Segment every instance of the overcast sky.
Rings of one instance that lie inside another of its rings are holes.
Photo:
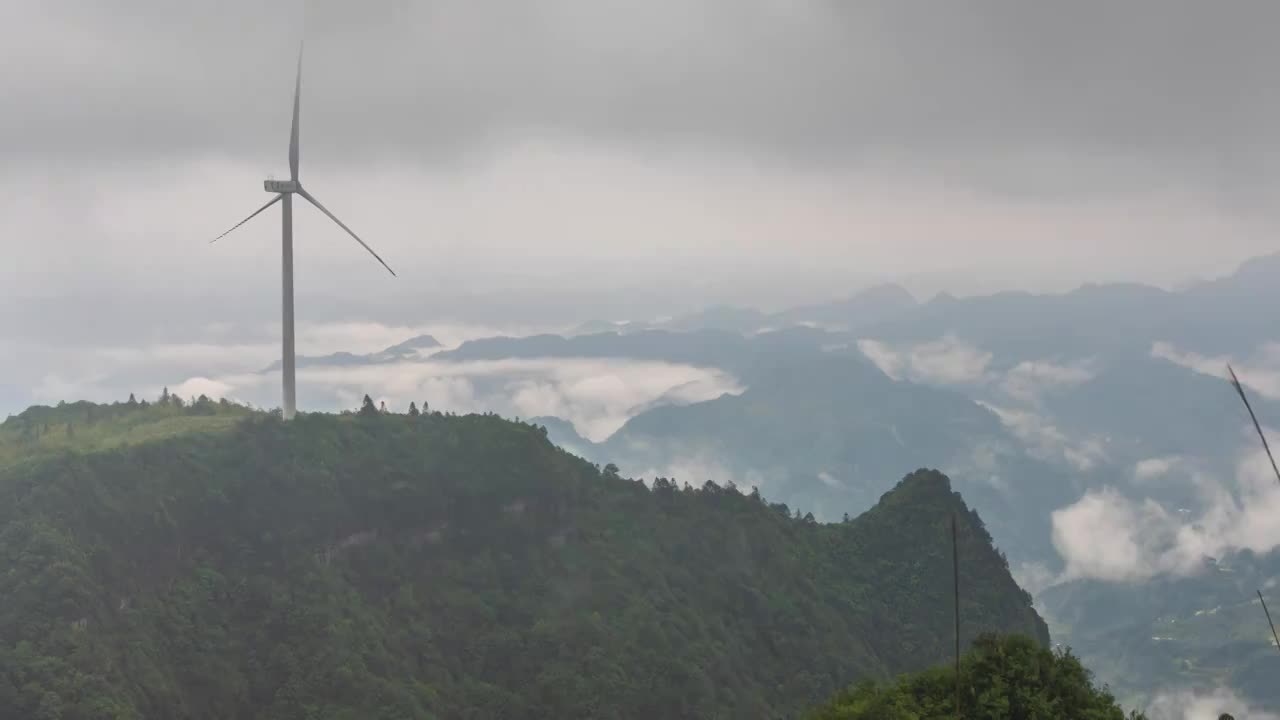
[[[838,294],[881,279],[905,279],[918,294],[1010,287],[1059,290],[1089,279],[1134,279],[1166,284],[1227,271],[1243,258],[1280,249],[1280,128],[1278,6],[1268,2],[969,2],[738,0],[476,2],[472,0],[313,0],[306,9],[301,173],[309,189],[370,242],[401,275],[392,278],[310,207],[297,210],[298,321],[363,320],[415,326],[484,311],[486,322],[556,322],[586,305],[602,314],[657,313],[715,300],[774,306]],[[263,178],[287,176],[286,151],[294,62],[304,30],[302,1],[19,0],[0,4],[0,225],[6,256],[0,268],[0,330],[26,341],[181,331],[220,321],[275,320],[280,279],[277,208],[213,246],[206,241],[264,203]]]

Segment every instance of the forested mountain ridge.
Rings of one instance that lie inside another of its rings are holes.
[[[0,716],[40,718],[493,718],[791,717],[852,682],[927,667],[947,658],[951,645],[949,519],[959,517],[965,641],[986,630],[1026,633],[1047,644],[1047,632],[978,520],[937,472],[914,472],[866,515],[825,526],[758,497],[708,483],[695,490],[658,478],[651,488],[589,464],[549,444],[541,427],[486,416],[304,415],[289,424],[258,412],[230,424],[215,414],[179,434],[133,443],[78,444],[81,437],[111,437],[108,428],[157,413],[192,419],[197,409],[115,406],[65,447],[45,448],[0,466],[0,636]],[[80,405],[42,409],[2,425],[4,438],[39,415],[41,429],[87,409]]]

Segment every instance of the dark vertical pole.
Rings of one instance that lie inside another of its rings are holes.
[[[1258,590],[1257,593],[1271,630],[1276,641],[1277,648],[1280,648],[1280,635],[1277,635],[1276,630],[1260,590]]]
[[[960,687],[960,620],[958,546],[956,517],[953,511],[951,518],[951,529],[953,548],[953,577],[955,644],[955,706],[957,719],[961,718],[960,701],[961,692]]]

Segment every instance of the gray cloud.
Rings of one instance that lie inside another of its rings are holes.
[[[1001,390],[1010,397],[1023,403],[1034,405],[1038,404],[1043,394],[1048,391],[1072,387],[1087,382],[1097,376],[1091,362],[1081,362],[1065,365],[1042,361],[1023,361],[1008,371],[1000,384]]]
[[[1176,456],[1143,459],[1134,465],[1134,479],[1139,482],[1146,482],[1163,478],[1181,463],[1182,459]]]
[[[298,310],[311,322],[352,321],[581,322],[588,310],[611,319],[678,313],[700,303],[728,301],[775,307],[841,295],[880,278],[904,278],[923,295],[944,288],[1062,288],[1084,280],[1139,279],[1169,284],[1187,275],[1228,271],[1241,257],[1274,249],[1279,100],[1270,76],[1280,53],[1266,33],[1280,11],[1270,3],[1070,3],[722,0],[501,3],[313,0],[308,10],[302,134],[304,175],[311,189],[385,255],[402,277],[386,279],[350,240],[305,208],[298,217]],[[6,262],[0,265],[0,334],[15,343],[62,344],[211,342],[203,329],[213,322],[261,323],[277,314],[278,216],[266,215],[212,248],[203,242],[262,203],[262,177],[283,174],[293,65],[301,3],[236,0],[210,5],[143,0],[63,0],[0,6],[0,235],[6,239]],[[530,304],[524,290],[568,293]]]
[[[314,0],[307,12],[309,137],[335,154],[450,156],[527,133],[598,137],[630,143],[727,144],[766,152],[789,161],[865,163],[869,151],[893,160],[924,155],[944,169],[949,161],[987,157],[985,173],[1009,173],[1005,164],[1042,166],[1047,184],[1062,184],[1080,161],[1116,155],[1124,162],[1192,167],[1211,176],[1273,169],[1280,104],[1270,73],[1280,56],[1265,29],[1280,21],[1280,11],[1267,2],[1218,6],[1186,1],[1070,4],[873,2],[865,3],[700,0],[684,3],[575,2],[477,4],[455,0],[415,3],[391,0],[357,4]],[[282,136],[301,3],[222,2],[215,7],[140,0],[68,2],[10,6],[2,17],[8,58],[24,61],[0,89],[7,106],[23,106],[0,135],[21,138],[6,154],[48,158],[50,153],[237,153],[275,149]]]
[[[1133,500],[1112,489],[1089,491],[1079,501],[1052,514],[1053,543],[1066,564],[1063,579],[1092,578],[1113,581],[1143,580],[1160,575],[1187,575],[1202,569],[1204,557],[1221,557],[1225,553],[1245,548],[1265,553],[1280,545],[1280,489],[1261,450],[1247,454],[1241,461],[1233,482],[1198,474],[1193,478],[1203,507],[1193,513],[1166,507],[1153,499]]]

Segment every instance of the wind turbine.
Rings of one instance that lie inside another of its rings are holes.
[[[295,194],[309,202],[340,227],[376,259],[392,276],[396,274],[379,255],[344,223],[326,208],[301,185],[299,178],[299,126],[302,53],[300,48],[296,75],[288,156],[291,178],[286,181],[270,179],[264,181],[264,190],[275,195],[266,204],[210,242],[216,242],[278,202],[282,202],[282,315],[283,335],[282,342],[283,418],[288,421],[296,415],[295,353],[294,330],[292,198]]]

